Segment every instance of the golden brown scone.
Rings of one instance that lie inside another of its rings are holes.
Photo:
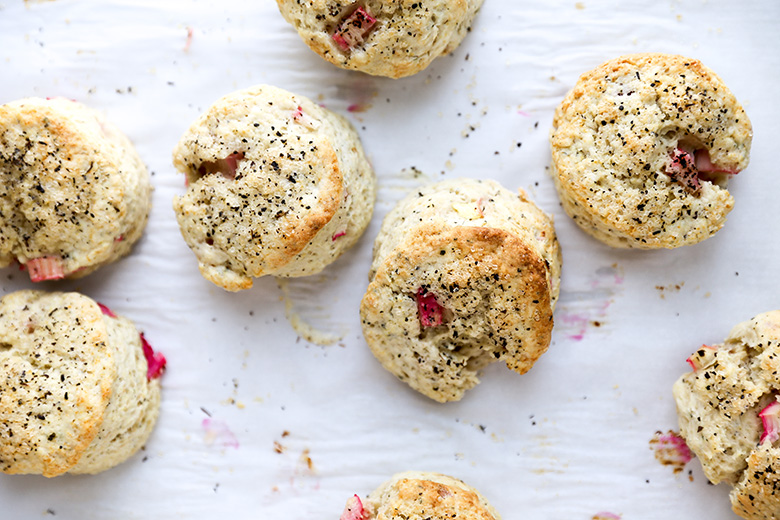
[[[0,470],[9,474],[41,474],[49,478],[66,473],[98,473],[121,463],[141,448],[150,434],[158,416],[160,400],[159,376],[166,361],[160,353],[154,353],[130,321],[78,293],[46,293],[39,291],[20,291],[6,296],[0,301],[0,454]]]
[[[780,481],[776,468],[780,467],[780,400],[780,311],[770,311],[734,327],[723,344],[702,347],[688,359],[694,370],[684,375],[675,383],[673,391],[677,405],[681,434],[690,448],[700,460],[705,474],[712,483],[726,482],[734,486],[730,496],[735,513],[749,520],[780,520]]]
[[[742,107],[717,75],[696,60],[680,56],[660,54],[634,54],[612,60],[583,75],[556,110],[551,137],[554,181],[565,210],[584,231],[610,246],[624,248],[671,248],[697,243],[711,236],[721,228],[733,206],[733,199],[726,187],[728,178],[747,167],[752,136],[751,124]]]
[[[549,346],[553,324],[553,310],[559,290],[560,254],[552,220],[534,205],[522,190],[518,197],[494,182],[461,179],[437,183],[405,198],[386,216],[374,246],[374,259],[369,278],[370,283],[361,303],[361,316],[364,336],[373,353],[385,368],[419,392],[439,402],[458,400],[479,381],[477,374],[487,364],[500,360],[517,373],[525,373]]]
[[[202,276],[227,290],[235,291],[252,287],[252,278],[267,275],[293,277],[313,274],[322,270],[359,239],[371,218],[375,197],[375,177],[354,129],[347,120],[317,105],[308,99],[271,86],[261,85],[227,95],[219,100],[188,129],[174,150],[174,166],[187,175],[189,187],[186,194],[174,199],[174,207],[183,238],[196,255]]]
[[[369,495],[365,503],[356,495],[349,499],[340,520],[450,520],[454,519],[471,520],[500,520],[500,516],[478,491],[460,480],[442,474],[427,472],[407,472],[397,474],[380,486]]]
[[[0,268],[16,261],[27,267],[32,281],[80,277],[127,254],[141,236],[146,223],[151,201],[151,186],[146,168],[128,139],[97,112],[79,103],[61,98],[47,99],[27,98],[0,106]]]
[[[423,2],[411,0],[276,0],[284,18],[295,27],[303,41],[314,51],[328,61],[342,68],[362,71],[369,74],[397,78],[412,75],[424,69],[437,57],[451,52],[456,49],[465,36],[483,0],[430,0]]]

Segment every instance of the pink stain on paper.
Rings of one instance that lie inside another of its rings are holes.
[[[234,433],[229,428],[225,422],[210,418],[204,418],[202,422],[202,427],[204,431],[204,439],[207,445],[216,445],[224,447],[238,449],[240,445]]]
[[[654,451],[655,458],[662,464],[666,466],[671,466],[675,474],[682,472],[685,466],[694,456],[684,440],[678,433],[671,431],[664,433],[658,430],[650,441],[650,446]]]
[[[588,282],[586,291],[582,291],[578,302],[573,302],[567,305],[561,305],[556,316],[556,323],[562,326],[566,333],[567,338],[576,341],[582,341],[590,328],[601,328],[608,309],[613,302],[612,297],[625,280],[622,272],[617,265],[598,269]],[[579,308],[578,312],[574,312],[575,308]]]

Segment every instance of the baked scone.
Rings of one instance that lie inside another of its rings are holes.
[[[303,41],[315,52],[328,61],[342,68],[362,71],[369,74],[397,78],[412,75],[426,68],[436,57],[450,53],[457,48],[469,30],[473,20],[484,0],[431,0],[424,2],[412,0],[276,0],[284,19],[295,27]]]
[[[81,277],[127,254],[141,236],[146,223],[151,201],[151,187],[148,171],[129,140],[97,112],[79,103],[61,98],[47,99],[27,98],[0,106],[0,268],[17,261],[27,268],[32,281]]]
[[[78,293],[47,293],[39,291],[19,291],[3,297],[0,306],[0,471],[10,474],[41,474],[49,478],[66,473],[98,473],[123,462],[143,446],[152,430],[158,415],[160,402],[160,375],[166,362],[163,355],[155,353],[129,320],[113,314],[109,309]]]
[[[364,503],[357,494],[348,500],[340,520],[450,520],[454,519],[473,520],[500,520],[500,516],[478,491],[460,480],[442,474],[427,472],[403,472],[395,475],[372,492]]]
[[[727,482],[733,486],[730,496],[733,509],[738,515],[750,520],[780,520],[780,311],[770,311],[735,326],[723,344],[703,346],[687,360],[694,370],[682,376],[675,384],[673,390],[677,406],[681,435],[700,461],[705,474],[712,483]]]
[[[698,61],[680,56],[660,54],[635,54],[612,60],[583,75],[556,110],[551,135],[554,180],[564,209],[584,231],[610,246],[622,248],[671,248],[697,243],[711,236],[721,228],[733,206],[733,198],[726,188],[728,178],[747,167],[752,136],[751,124],[744,110],[718,76]]]
[[[196,255],[202,276],[227,290],[235,291],[252,287],[252,277],[267,275],[294,277],[314,274],[322,270],[359,239],[372,216],[376,190],[374,172],[365,156],[357,133],[346,119],[317,105],[308,99],[271,86],[261,85],[227,95],[219,100],[188,129],[174,150],[174,166],[188,177],[188,192],[174,200],[174,208],[183,238]]]
[[[424,188],[402,200],[386,217],[374,245],[374,258],[369,277],[370,283],[361,303],[361,317],[364,336],[373,353],[385,368],[419,392],[439,402],[460,400],[465,392],[479,382],[478,371],[487,364],[499,360],[518,373],[525,373],[549,346],[553,324],[553,311],[559,291],[560,253],[552,220],[530,201],[521,189],[519,197],[492,181],[459,179],[441,182]]]

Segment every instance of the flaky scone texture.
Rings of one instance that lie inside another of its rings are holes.
[[[308,99],[271,86],[261,85],[233,93],[221,98],[188,129],[174,150],[173,161],[177,169],[187,175],[189,187],[185,195],[175,198],[173,205],[183,238],[196,255],[202,276],[225,289],[235,291],[252,287],[254,277],[269,275],[288,277],[310,275],[322,270],[358,240],[371,218],[376,193],[375,178],[356,132],[346,119],[317,105]]]
[[[5,296],[0,302],[0,438],[0,470],[9,474],[41,474],[49,478],[66,473],[98,473],[121,463],[141,448],[151,432],[158,415],[160,399],[160,381],[147,379],[147,363],[143,354],[139,333],[131,322],[123,317],[105,315],[95,301],[76,293],[46,293],[38,291],[21,291]]]
[[[484,0],[434,0],[423,2],[407,0],[276,0],[284,19],[295,27],[303,41],[315,52],[328,61],[342,68],[362,71],[369,74],[397,78],[412,75],[424,69],[438,56],[450,53],[458,47],[468,31],[475,16]],[[359,43],[346,49],[339,45],[333,37],[344,24],[348,24],[353,13],[359,8],[375,19],[375,23]]]
[[[79,103],[61,98],[47,99],[27,98],[0,106],[0,268],[16,261],[22,264],[41,258],[58,259],[62,273],[59,277],[78,278],[127,254],[141,236],[146,223],[151,201],[151,188],[148,171],[129,140],[97,112]]]
[[[465,391],[477,385],[479,369],[499,359],[517,373],[526,373],[549,346],[553,324],[553,311],[558,294],[561,260],[552,220],[530,201],[524,192],[515,195],[495,182],[461,179],[437,183],[412,194],[400,202],[387,216],[376,239],[369,285],[361,303],[361,316],[364,335],[371,350],[384,367],[417,391],[439,402],[460,400]]]
[[[551,137],[554,181],[565,210],[584,231],[610,246],[622,248],[671,248],[697,243],[711,236],[722,227],[735,202],[726,188],[728,177],[747,167],[753,129],[744,110],[718,76],[697,60],[675,55],[657,54],[635,54],[614,59],[584,74],[556,110]]]
[[[395,475],[370,494],[365,504],[366,520],[500,520],[500,516],[481,494],[475,489],[462,481],[443,474],[427,472],[403,472]]]
[[[732,485],[731,500],[734,511],[744,518],[751,520],[780,520],[780,477],[777,472],[780,462],[780,447],[769,439],[761,441],[764,430],[759,413],[780,396],[780,311],[770,311],[735,326],[723,344],[703,346],[688,359],[695,371],[683,375],[675,384],[673,390],[677,405],[681,434],[690,448],[700,460],[706,476],[713,483],[726,482]]]

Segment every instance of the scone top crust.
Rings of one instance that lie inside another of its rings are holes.
[[[41,258],[58,258],[62,272],[59,277],[79,277],[127,253],[141,235],[146,222],[150,201],[151,187],[147,170],[128,139],[97,112],[79,103],[61,98],[46,99],[27,98],[0,106],[0,268],[16,260],[23,264]]]
[[[556,110],[551,137],[555,181],[565,210],[588,233],[613,247],[670,248],[702,241],[720,229],[733,205],[733,199],[725,187],[728,176],[747,168],[752,137],[751,124],[742,107],[717,75],[698,61],[680,56],[660,54],[634,54],[612,60],[583,75]],[[675,160],[675,152],[687,149],[691,155]],[[672,171],[687,166],[688,176]],[[689,164],[695,155],[696,168]]]
[[[446,520],[457,519],[480,520],[500,520],[500,516],[481,494],[477,490],[457,479],[442,474],[426,472],[406,472],[395,475],[368,496],[366,507],[368,514],[367,520]]]
[[[281,271],[331,221],[346,197],[343,172],[336,149],[355,150],[357,137],[345,121],[307,99],[274,87],[262,85],[227,95],[219,100],[190,127],[174,150],[174,166],[187,175],[189,186],[187,193],[173,202],[184,239],[197,256],[203,276],[229,291],[252,287],[252,278]]]
[[[514,195],[493,181],[458,180],[442,182],[426,188],[402,201],[386,218],[375,244],[373,278],[361,303],[361,317],[366,341],[382,365],[416,390],[439,402],[459,400],[467,390],[478,384],[478,370],[497,359],[503,361],[514,371],[524,374],[549,347],[553,323],[553,310],[559,282],[560,255],[551,220],[523,196]],[[425,323],[421,302],[434,302],[439,314],[435,322]]]
[[[342,68],[357,70],[370,74],[396,78],[412,75],[426,68],[436,57],[453,51],[462,41],[484,0],[432,0],[424,2],[407,0],[276,0],[279,8],[285,19],[295,27],[304,42],[313,50],[328,61]],[[348,37],[346,42],[333,35],[344,31],[344,27],[354,23],[355,13],[361,10],[370,21],[364,22],[354,42]]]
[[[107,346],[108,334],[101,310],[94,301],[75,293],[46,294],[38,291],[22,291],[6,295],[0,302],[0,415],[0,470],[9,474],[34,473],[49,477],[60,475],[74,466],[98,433],[111,392],[115,372],[111,349]]]
[[[780,462],[780,450],[776,442],[762,441],[764,429],[759,414],[780,395],[780,311],[770,311],[735,326],[723,344],[702,347],[688,359],[694,370],[682,376],[674,385],[674,394],[677,404],[681,433],[689,447],[698,457],[709,480],[714,483],[724,481],[736,486],[731,494],[734,510],[747,519],[774,519],[780,511],[780,475],[767,469]]]

